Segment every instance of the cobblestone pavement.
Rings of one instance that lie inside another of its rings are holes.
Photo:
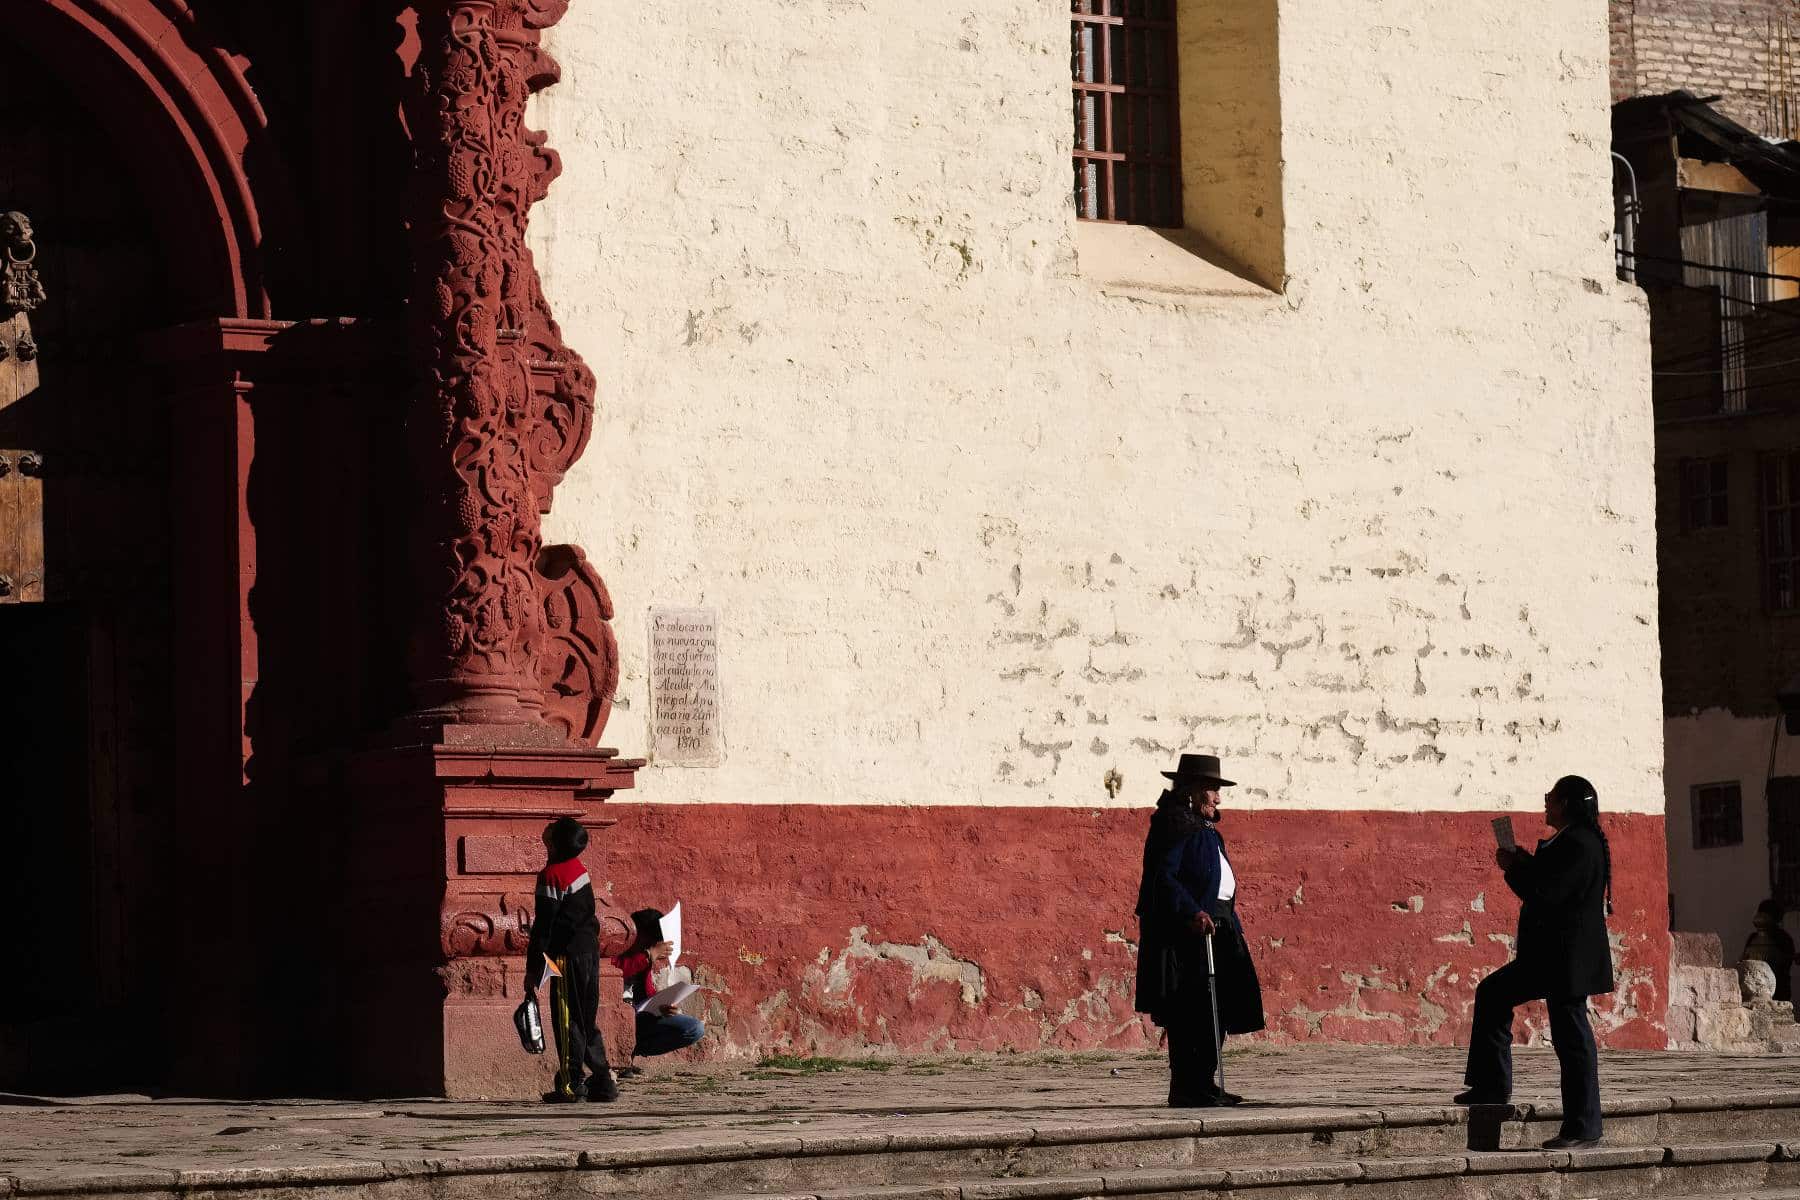
[[[122,1096],[66,1100],[8,1096],[0,1106],[0,1176],[73,1178],[147,1169],[296,1166],[555,1151],[771,1141],[837,1133],[975,1131],[1054,1122],[1153,1120],[1173,1113],[1162,1106],[1167,1069],[1153,1057],[1030,1055],[840,1064],[817,1060],[794,1067],[681,1066],[625,1083],[619,1103],[557,1106],[523,1102],[464,1102],[424,1099],[373,1102],[279,1101],[247,1102]],[[1227,1055],[1228,1084],[1259,1111],[1444,1106],[1460,1084],[1461,1052],[1441,1048],[1251,1047]],[[1602,1053],[1604,1097],[1731,1096],[1745,1092],[1800,1091],[1800,1056],[1736,1056],[1635,1052]],[[1517,1103],[1556,1103],[1556,1067],[1549,1050],[1518,1050]]]

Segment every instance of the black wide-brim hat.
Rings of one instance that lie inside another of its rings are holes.
[[[652,908],[645,908],[632,912],[631,917],[637,933],[638,941],[641,946],[652,946],[664,940],[661,925],[661,919],[665,914],[660,910]]]
[[[1236,786],[1235,782],[1221,776],[1221,760],[1215,755],[1191,754],[1182,754],[1175,772],[1162,772],[1163,776],[1178,784],[1186,784],[1200,782],[1209,783],[1222,787]]]

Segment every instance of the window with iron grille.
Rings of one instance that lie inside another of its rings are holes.
[[[1728,459],[1683,459],[1680,464],[1680,492],[1683,528],[1688,531],[1727,527],[1729,514],[1728,497]]]
[[[1174,228],[1182,225],[1179,149],[1175,0],[1072,0],[1071,56],[1074,121],[1074,193],[1080,219]]]
[[[1800,451],[1763,456],[1759,462],[1762,511],[1762,544],[1766,610],[1773,612],[1793,611],[1800,607]]]
[[[1694,786],[1691,790],[1691,801],[1694,849],[1702,849],[1739,845],[1743,841],[1740,785],[1736,782]]]

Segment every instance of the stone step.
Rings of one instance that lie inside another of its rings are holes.
[[[672,1162],[665,1151],[632,1152],[629,1158],[586,1154],[583,1165],[620,1173],[607,1191],[618,1200],[655,1200],[673,1190],[696,1194],[805,1194],[898,1187],[935,1188],[952,1179],[963,1189],[983,1180],[1010,1186],[1056,1179],[1139,1177],[1145,1172],[1235,1172],[1243,1188],[1249,1171],[1277,1165],[1288,1172],[1311,1167],[1328,1175],[1358,1166],[1357,1182],[1422,1163],[1460,1164],[1453,1175],[1500,1173],[1510,1165],[1535,1172],[1554,1164],[1538,1147],[1559,1131],[1559,1111],[1447,1108],[1357,1112],[1322,1110],[1260,1113],[1240,1110],[1184,1119],[1046,1126],[1006,1133],[945,1130],[801,1140],[796,1153]],[[1580,1169],[1637,1172],[1744,1175],[1745,1169],[1715,1166],[1740,1160],[1757,1166],[1793,1162],[1781,1147],[1800,1147],[1800,1095],[1780,1092],[1759,1105],[1748,1095],[1735,1104],[1703,1096],[1674,1101],[1626,1100],[1609,1106],[1606,1144],[1578,1158]]]
[[[1030,1178],[983,1179],[712,1196],[707,1200],[1093,1200],[1113,1196],[1170,1197],[1234,1197],[1240,1200],[1310,1200],[1316,1196],[1376,1200],[1619,1200],[1651,1194],[1669,1200],[1725,1196],[1782,1200],[1800,1197],[1800,1162],[1771,1143],[1703,1146],[1600,1148],[1571,1152],[1523,1152],[1328,1162],[1264,1163],[1222,1168],[1183,1168]]]

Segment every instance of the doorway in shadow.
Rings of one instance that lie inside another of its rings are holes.
[[[159,971],[169,934],[173,781],[168,410],[144,379],[140,337],[180,309],[167,290],[162,252],[127,168],[79,95],[26,55],[7,51],[9,120],[0,125],[0,209],[28,216],[45,299],[25,314],[0,312],[14,323],[0,373],[0,547],[32,561],[8,568],[37,585],[0,596],[0,842],[8,853],[1,886],[16,921],[6,987],[0,990],[0,1086],[75,1091],[151,1086],[163,1073]]]

